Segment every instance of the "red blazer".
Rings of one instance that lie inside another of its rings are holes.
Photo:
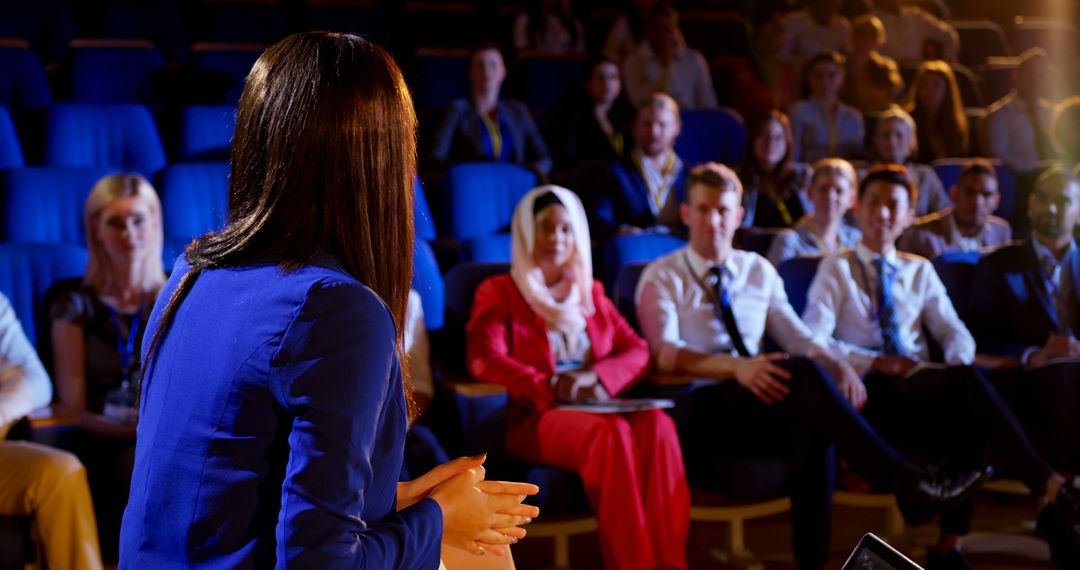
[[[467,332],[466,360],[470,374],[481,381],[505,385],[512,398],[540,412],[550,409],[554,394],[549,382],[555,371],[555,364],[548,340],[546,323],[529,306],[508,273],[486,279],[477,289]],[[586,320],[586,328],[592,347],[592,367],[609,393],[615,395],[625,390],[643,376],[649,365],[649,354],[646,342],[634,332],[605,295],[601,283],[594,282],[592,292],[596,313]]]

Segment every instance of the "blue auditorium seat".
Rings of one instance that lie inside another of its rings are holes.
[[[169,0],[162,0],[151,2],[128,0],[112,0],[100,9],[101,37],[123,39],[148,39],[161,50],[168,61],[176,61],[186,54],[190,42],[185,28],[183,14],[177,1]]]
[[[951,252],[945,253],[932,260],[936,272],[943,283],[956,311],[963,321],[967,322],[967,306],[972,282],[976,266],[981,256],[981,252],[976,251],[972,252]]]
[[[611,290],[622,266],[631,263],[651,261],[674,250],[686,245],[685,241],[675,236],[667,235],[640,234],[634,235],[617,236],[609,241],[605,246],[603,254],[605,271],[603,279],[606,286]]]
[[[514,209],[521,197],[538,184],[536,175],[530,171],[515,165],[504,163],[468,163],[451,167],[446,176],[446,198],[449,202],[444,210],[450,217],[447,221],[448,233],[451,237],[462,239],[502,232],[508,228]]]
[[[738,249],[754,252],[762,256],[767,256],[769,250],[778,232],[779,231],[769,228],[762,228],[750,227],[748,228],[742,228],[738,231],[736,240]]]
[[[0,105],[15,109],[39,109],[47,107],[53,102],[44,67],[38,55],[27,47],[20,47],[0,45]]]
[[[136,104],[58,104],[50,108],[47,121],[45,160],[49,165],[80,167],[101,166],[138,172],[150,176],[166,164],[164,149],[154,119],[146,107]]]
[[[488,235],[470,238],[464,242],[462,256],[464,261],[492,263],[509,263],[512,245],[512,237],[509,232]]]
[[[47,336],[47,307],[43,306],[45,294],[52,285],[61,280],[81,276],[84,272],[87,260],[86,250],[80,246],[71,244],[30,244],[10,242],[0,244],[0,290],[10,301],[28,338],[36,345]]]
[[[635,296],[637,284],[644,270],[648,266],[649,261],[636,261],[623,264],[619,269],[616,275],[615,284],[612,290],[612,299],[617,309],[627,322],[641,335],[640,326],[637,319]]]
[[[0,230],[0,241],[63,243],[85,246],[86,242],[83,218],[85,201],[95,183],[111,171],[106,168],[31,167],[9,170],[3,173],[2,195]]]
[[[431,241],[435,240],[437,236],[435,221],[433,216],[420,178],[416,176],[414,186],[414,200],[413,204],[414,214],[414,233],[416,238]]]
[[[196,34],[200,41],[274,44],[289,33],[289,26],[282,2],[249,2],[202,2],[202,15],[195,24]]]
[[[742,119],[736,111],[726,108],[686,111],[681,112],[682,124],[681,133],[675,143],[675,151],[682,159],[687,167],[710,161],[720,162],[730,165],[739,165],[742,161],[745,150],[747,133]]]
[[[1016,177],[1004,164],[997,160],[992,160],[997,176],[1001,197],[999,205],[994,214],[1008,220],[1012,219],[1016,203]],[[947,192],[957,182],[960,174],[970,160],[965,158],[947,158],[934,161],[932,165]]]
[[[71,100],[77,102],[96,103],[135,102],[154,105],[156,98],[151,79],[154,73],[165,68],[164,56],[148,40],[80,40],[71,50]]]
[[[11,115],[6,108],[0,106],[0,168],[21,167],[24,163],[23,156],[21,148]]]
[[[413,86],[416,107],[420,110],[432,110],[439,109],[453,100],[470,96],[470,88],[468,77],[468,51],[461,49],[436,49],[424,48],[417,51],[414,61],[415,70],[413,74],[418,84]]]
[[[162,203],[164,232],[167,238],[173,238],[185,243],[192,238],[209,231],[224,227],[228,206],[228,184],[229,168],[226,162],[179,163],[168,167],[161,172],[159,186]]]
[[[188,65],[202,74],[199,80],[220,87],[220,94],[215,90],[213,99],[217,102],[235,105],[239,99],[248,73],[265,48],[261,45],[245,44],[194,44],[188,58]]]
[[[69,41],[75,37],[75,23],[71,13],[68,0],[40,0],[32,2],[10,0],[0,2],[0,38],[18,38],[26,41],[35,52],[41,54],[46,63],[60,62],[67,50]]]
[[[229,157],[230,146],[235,126],[236,107],[227,105],[195,105],[184,108],[181,115],[179,157],[181,161],[225,160]]]
[[[433,252],[429,244],[424,239],[416,239],[414,243],[412,286],[421,296],[424,313],[424,323],[428,331],[436,331],[442,329],[444,321],[445,303],[445,285]]]
[[[779,275],[783,281],[788,300],[796,313],[801,316],[806,308],[808,291],[816,273],[819,264],[822,258],[817,256],[798,257],[787,260],[781,263],[778,269]]]

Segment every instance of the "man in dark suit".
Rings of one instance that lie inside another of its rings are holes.
[[[897,244],[897,249],[932,259],[946,252],[961,251],[973,251],[1003,245],[1011,240],[1012,233],[1008,222],[992,214],[1001,202],[997,176],[992,164],[982,159],[972,159],[960,173],[956,185],[949,191],[955,206],[921,217],[903,233]]]
[[[1080,473],[1080,423],[1075,419],[1080,407],[1080,341],[1075,337],[1080,329],[1080,258],[1073,236],[1080,219],[1080,179],[1064,167],[1056,165],[1038,178],[1027,205],[1033,233],[1028,239],[1002,247],[983,257],[977,266],[972,288],[969,313],[980,351],[999,355],[1015,368],[997,374],[1002,391],[1011,402],[1042,455],[1058,470],[1069,473]],[[1074,528],[1057,528],[1046,517],[1039,516],[1039,534],[1052,533],[1059,539],[1050,543],[1055,561],[1065,567],[1080,567],[1080,550]]]
[[[681,130],[681,122],[678,104],[669,95],[654,93],[646,99],[638,110],[632,130],[635,146],[626,158],[612,165],[602,189],[595,201],[589,208],[590,224],[596,236],[605,239],[615,234],[632,234],[645,232],[664,233],[683,233],[679,207],[682,202],[687,170],[674,150],[674,143]]]

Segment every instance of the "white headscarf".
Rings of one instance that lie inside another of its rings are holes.
[[[591,243],[587,219],[580,199],[571,190],[555,185],[545,185],[530,190],[520,201],[515,210],[512,222],[511,275],[516,285],[532,310],[541,316],[550,329],[569,334],[575,334],[585,330],[585,318],[595,313],[592,295],[592,274]],[[563,301],[557,302],[545,281],[542,271],[534,262],[533,253],[535,242],[535,218],[533,207],[535,199],[552,192],[570,215],[574,244],[574,253],[567,263],[563,279],[552,288],[570,287],[569,293]]]

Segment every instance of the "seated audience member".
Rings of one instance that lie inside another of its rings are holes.
[[[513,30],[514,49],[521,53],[530,53],[546,55],[580,54],[585,52],[585,37],[583,24],[575,15],[568,0],[533,0],[515,19]]]
[[[548,149],[527,107],[522,102],[500,98],[500,90],[507,73],[499,47],[492,43],[482,43],[469,55],[469,78],[472,85],[472,93],[470,99],[458,99],[448,104],[432,136],[430,158],[436,166],[444,167],[463,162],[510,162],[530,169],[545,178],[552,166]]]
[[[840,159],[824,159],[814,164],[813,173],[807,193],[813,206],[812,211],[801,218],[791,229],[782,231],[773,239],[767,258],[777,268],[785,260],[796,257],[832,254],[855,247],[861,237],[860,231],[846,222],[844,217],[852,206],[856,183],[856,174],[850,163]]]
[[[678,105],[671,97],[658,93],[653,95],[638,109],[633,128],[634,145],[625,158],[611,166],[608,178],[595,204],[591,207],[595,234],[601,241],[616,233],[638,233],[645,231],[664,233],[681,231],[678,211],[685,178],[683,163],[674,150],[674,143],[680,131],[681,125]]]
[[[830,157],[850,159],[857,157],[863,145],[864,133],[863,119],[858,110],[841,102],[839,97],[844,81],[844,57],[834,52],[823,52],[808,60],[803,68],[803,88],[804,98],[792,108],[790,116],[794,140],[794,159],[808,163]]]
[[[885,41],[885,32],[880,20],[873,15],[865,15],[856,19],[853,23],[851,51],[846,60],[845,80],[841,94],[841,99],[864,115],[883,111],[895,103],[904,85],[896,62],[878,51]]]
[[[602,52],[605,57],[620,63],[645,40],[646,21],[658,5],[671,3],[664,0],[625,0],[623,8],[617,15],[605,39]]]
[[[591,161],[613,161],[621,159],[631,145],[631,126],[634,116],[634,109],[623,92],[619,66],[612,61],[604,58],[593,61],[584,82],[584,89],[555,115],[550,133],[557,166],[560,170],[567,171],[584,162]]]
[[[905,167],[916,188],[916,200],[914,207],[916,216],[922,216],[939,211],[951,205],[951,200],[935,170],[929,165],[911,162],[917,152],[917,132],[916,125],[912,117],[899,107],[893,107],[878,115],[871,141],[873,158],[882,163],[900,165]]]
[[[679,442],[672,419],[661,410],[616,414],[596,414],[558,409],[561,403],[608,400],[625,392],[650,369],[647,344],[636,335],[593,279],[589,230],[578,196],[558,186],[542,186],[526,194],[517,206],[512,223],[511,273],[490,278],[479,285],[467,331],[467,360],[470,373],[480,380],[505,385],[512,399],[507,411],[506,454],[519,459],[546,464],[580,474],[598,520],[601,548],[608,568],[685,568],[689,510],[689,497]]]
[[[96,523],[85,470],[76,457],[64,451],[27,442],[3,441],[4,437],[13,424],[35,409],[49,405],[52,394],[51,383],[33,347],[26,337],[7,298],[0,294],[0,483],[0,516],[33,516],[47,566],[58,569],[91,570],[102,568]]]
[[[847,50],[851,34],[851,26],[848,20],[839,13],[840,0],[808,0],[804,10],[792,12],[785,18],[786,42],[781,51],[781,57],[800,63],[821,53],[830,51],[843,53]]]
[[[887,35],[887,39],[882,49],[884,54],[899,62],[912,62],[941,59],[955,62],[959,51],[959,41],[957,32],[950,24],[935,17],[922,9],[899,0],[876,0],[874,14],[882,21]]]
[[[88,261],[81,288],[61,293],[50,308],[53,363],[59,403],[70,409],[79,420],[85,440],[77,450],[86,466],[94,496],[105,558],[111,559],[117,544],[120,519],[127,496],[134,456],[135,393],[140,370],[142,338],[152,308],[166,278],[162,266],[163,232],[160,203],[155,189],[139,174],[113,174],[97,181],[86,200],[84,215]]]
[[[740,179],[743,187],[742,204],[745,213],[742,223],[743,227],[776,228],[789,228],[813,208],[803,192],[809,183],[811,175],[810,165],[793,161],[793,146],[792,133],[787,117],[779,111],[772,111],[755,119],[749,124],[746,155],[740,173]]]
[[[1061,101],[1056,108],[1052,123],[1053,137],[1065,166],[1073,167],[1080,163],[1080,96],[1074,96]]]
[[[817,338],[833,339],[833,349],[862,375],[868,401],[862,414],[881,433],[903,450],[966,469],[986,461],[987,444],[993,445],[995,455],[1015,469],[1032,492],[1054,506],[1045,511],[1061,525],[1072,525],[1078,520],[1076,506],[1080,492],[1062,478],[1034,449],[1012,411],[982,373],[972,366],[976,342],[960,320],[943,285],[928,260],[895,251],[895,241],[914,217],[911,205],[916,191],[900,165],[883,165],[872,168],[861,181],[856,209],[863,239],[853,251],[824,259],[809,290],[804,320]],[[959,548],[960,539],[970,531],[973,504],[969,502],[945,513],[942,519],[940,540],[929,552],[928,569],[967,567]],[[929,349],[924,327],[943,350],[946,366],[927,365]]]
[[[771,8],[756,15],[753,24],[751,50],[748,58],[740,58],[734,73],[735,108],[744,118],[751,119],[775,110],[787,113],[798,97],[798,72],[796,66],[789,61],[781,59],[780,52],[786,40],[785,19],[783,12]]]
[[[1080,348],[1077,336],[1080,331],[1080,256],[1073,236],[1080,224],[1080,182],[1073,173],[1059,166],[1048,170],[1037,180],[1028,208],[1033,233],[1023,241],[1001,247],[981,258],[973,277],[969,308],[969,318],[981,350],[1019,363],[1025,368],[1002,372],[999,380],[1036,444],[1056,468],[1069,473],[1080,473],[1080,454],[1075,443],[1080,437],[1080,424],[1076,420],[1076,410],[1080,409]],[[1068,553],[1060,549],[1054,556],[1062,567],[1080,568],[1080,549],[1073,549],[1068,562],[1060,558]]]
[[[910,114],[916,125],[918,153],[914,159],[921,163],[930,163],[937,159],[967,156],[969,148],[969,128],[955,76],[950,65],[942,61],[930,61],[920,66],[910,87],[908,101],[904,108]]]
[[[414,478],[410,474],[425,474],[441,464],[449,462],[450,458],[432,430],[425,425],[417,423],[423,416],[434,398],[435,392],[430,361],[431,356],[429,339],[424,322],[422,300],[416,289],[411,289],[409,293],[403,343],[408,362],[409,378],[412,384],[414,401],[416,405],[416,416],[411,418],[405,441],[405,460],[402,465],[401,481],[408,481]]]
[[[1032,48],[1022,54],[1014,78],[1014,89],[1004,97],[988,107],[987,114],[980,124],[980,143],[983,151],[1003,161],[1010,169],[1019,174],[1030,173],[1038,168],[1041,161],[1057,159],[1057,154],[1051,135],[1051,121],[1053,113],[1053,105],[1046,97],[1050,87],[1051,63],[1047,53],[1042,48]]]
[[[718,105],[708,65],[701,53],[687,46],[679,28],[675,10],[665,5],[659,5],[647,19],[645,40],[623,61],[622,68],[626,91],[632,103],[639,106],[655,92],[668,93],[684,110],[713,109]]]
[[[683,440],[689,475],[706,486],[724,478],[731,468],[722,457],[783,456],[792,464],[791,489],[795,559],[802,569],[822,568],[828,556],[834,465],[828,442],[835,442],[865,476],[896,488],[904,515],[912,522],[929,519],[934,512],[964,498],[984,477],[977,472],[954,476],[930,475],[898,454],[871,430],[856,410],[865,400],[861,382],[848,363],[832,357],[813,337],[788,303],[784,286],[775,269],[761,255],[732,249],[732,237],[739,226],[741,185],[733,172],[720,164],[708,163],[693,168],[681,214],[689,229],[689,244],[647,265],[636,290],[637,314],[658,371],[721,381],[699,387],[690,395],[687,425]],[[766,332],[793,356],[762,353],[762,341]]]
[[[961,172],[955,186],[950,189],[953,206],[920,218],[902,234],[897,244],[898,250],[919,255],[931,260],[944,253],[958,251],[977,251],[1002,245],[1012,240],[1012,233],[1008,222],[992,214],[1000,203],[997,175],[993,165],[985,160],[973,159]]]

